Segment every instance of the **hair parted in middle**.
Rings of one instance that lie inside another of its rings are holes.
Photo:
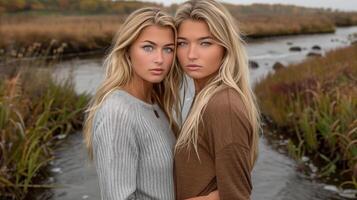
[[[151,7],[145,7],[137,10],[130,14],[125,21],[120,27],[113,40],[112,47],[104,62],[104,66],[106,70],[105,76],[103,81],[97,90],[87,110],[87,117],[84,126],[84,140],[91,159],[93,155],[92,150],[92,144],[93,120],[96,112],[108,95],[115,90],[120,89],[131,81],[133,75],[133,71],[129,55],[129,49],[139,36],[143,29],[149,26],[153,25],[170,28],[173,32],[175,40],[174,43],[176,47],[177,41],[177,33],[174,21],[172,17],[160,9]],[[168,118],[171,129],[176,133],[179,129],[176,120],[181,119],[181,105],[179,99],[179,89],[181,86],[183,73],[181,69],[173,62],[167,75],[162,82],[153,85],[153,96],[155,103],[156,101]]]
[[[223,89],[229,87],[235,89],[241,97],[245,107],[249,121],[253,129],[253,140],[251,154],[251,165],[253,167],[258,154],[258,143],[260,127],[260,114],[256,103],[255,96],[250,86],[249,76],[248,59],[245,49],[245,44],[241,37],[241,35],[234,19],[225,7],[221,4],[213,0],[191,0],[181,4],[176,12],[175,19],[176,26],[178,30],[182,22],[186,20],[202,21],[206,23],[211,33],[215,39],[224,49],[224,55],[217,76],[213,77],[196,96],[190,111],[182,127],[176,145],[175,152],[184,147],[191,148],[193,145],[198,157],[197,144],[199,135],[198,130],[198,126],[201,121],[201,116],[207,104],[213,95]]]

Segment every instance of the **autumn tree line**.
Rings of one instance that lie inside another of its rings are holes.
[[[76,11],[80,11],[96,13],[109,13],[113,12],[116,13],[129,14],[134,10],[146,6],[156,6],[163,7],[163,4],[139,1],[135,0],[0,0],[0,13],[7,13],[29,11],[57,11],[61,12]],[[237,13],[245,15],[258,13],[264,15],[280,15],[284,14],[289,15],[299,15],[322,14],[344,13],[346,15],[352,13],[342,12],[338,10],[317,8],[306,8],[298,6],[293,6],[277,4],[272,5],[266,4],[238,5],[225,3],[225,6],[233,13]],[[176,4],[171,4],[168,8],[169,11],[175,11],[178,5]]]
[[[115,13],[128,14],[137,9],[144,6],[162,6],[161,4],[145,2],[135,1],[125,1],[119,0],[115,1],[109,0],[0,0],[0,13],[9,13],[29,11],[43,11],[64,12],[64,13],[81,11],[85,13]]]

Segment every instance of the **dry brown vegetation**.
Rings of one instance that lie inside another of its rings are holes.
[[[44,188],[55,187],[48,185],[43,185],[38,182],[46,176],[44,171],[49,162],[54,158],[53,153],[53,149],[59,141],[58,136],[64,137],[75,130],[80,130],[84,116],[84,109],[89,100],[89,96],[85,94],[77,94],[74,89],[74,84],[70,78],[61,82],[52,77],[53,73],[49,66],[40,68],[36,67],[45,64],[40,61],[34,61],[29,63],[19,63],[15,66],[6,66],[8,72],[1,72],[0,75],[0,199],[26,199],[28,193],[35,188]],[[0,66],[0,70],[5,66]]]
[[[50,48],[48,54],[61,53],[76,53],[97,50],[102,50],[109,47],[113,36],[128,13],[127,12],[146,5],[145,3],[130,4],[131,9],[121,6],[117,14],[83,15],[78,16],[50,15],[42,13],[27,15],[28,14],[7,15],[1,16],[0,36],[1,34],[0,47],[0,57],[4,57],[5,54],[15,57],[32,56],[37,54],[39,50],[44,51]],[[357,13],[344,13],[327,10],[317,9],[311,9],[294,6],[272,5],[257,4],[250,6],[240,6],[229,4],[225,5],[237,20],[240,28],[246,36],[252,38],[270,36],[313,33],[318,33],[333,32],[336,25],[350,25],[357,24]],[[174,4],[166,8],[170,13],[174,13],[178,5]],[[41,54],[47,54],[47,52],[41,52]]]
[[[27,18],[23,16],[13,17],[4,17],[1,27],[1,32],[2,38],[0,41],[0,48],[5,50],[14,57],[20,57],[26,55],[28,51],[34,51],[32,46],[35,42],[46,48],[50,43],[53,47],[51,51],[54,51],[65,43],[64,53],[79,52],[101,49],[103,49],[109,46],[114,35],[123,20],[123,16],[105,15],[98,16],[40,16]],[[246,36],[253,37],[276,35],[282,35],[303,33],[330,32],[334,30],[333,24],[327,20],[313,21],[304,17],[291,23],[292,17],[281,17],[277,18],[260,16],[241,17],[241,29]]]
[[[291,35],[296,34],[300,34],[319,33],[334,32],[335,28],[334,24],[326,18],[321,17],[303,16],[298,17],[289,15],[283,16],[275,16],[253,15],[247,16],[242,16],[238,18],[240,22],[241,26],[240,26],[243,33],[252,38],[268,36]]]
[[[281,133],[286,135],[289,139],[288,148],[290,154],[294,157],[299,160],[305,155],[310,156],[315,162],[320,163],[318,177],[327,177],[333,175],[341,178],[346,181],[340,187],[350,187],[357,188],[357,178],[352,176],[354,167],[357,167],[357,64],[357,44],[353,46],[328,53],[326,57],[316,58],[311,58],[300,64],[293,65],[269,75],[263,80],[256,85],[255,89],[263,114],[273,120],[274,124],[278,127]]]
[[[18,50],[15,52],[11,52],[13,56],[18,54],[22,55],[34,48],[30,46],[36,43],[44,48],[52,42],[53,50],[54,50],[65,42],[67,53],[71,51],[78,52],[85,51],[107,47],[110,43],[113,35],[120,25],[123,17],[111,15],[105,15],[101,16],[46,16],[32,17],[28,18],[23,16],[4,18],[1,28],[1,32],[2,38],[0,42],[0,48],[7,49]]]

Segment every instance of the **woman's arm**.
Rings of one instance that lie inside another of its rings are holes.
[[[220,198],[223,200],[228,200],[232,199],[239,200],[250,200],[250,197],[252,189],[251,172],[250,155],[250,151],[242,147],[238,143],[233,143],[219,152],[216,156],[216,166],[217,186],[220,192]]]
[[[112,107],[113,108],[107,109],[103,112],[103,117],[101,118],[94,131],[93,139],[94,159],[96,165],[101,193],[102,200],[120,200],[129,199],[136,190],[136,175],[138,156],[138,147],[136,142],[132,124],[128,116],[119,109]]]
[[[211,106],[207,109],[210,114],[207,118],[208,138],[211,149],[214,149],[213,153],[215,158],[215,165],[217,185],[219,192],[219,196],[221,200],[249,200],[252,190],[251,173],[252,165],[251,160],[252,128],[248,119],[245,113],[245,108],[243,103],[234,90],[230,90],[225,93],[222,92],[218,99],[217,97]]]

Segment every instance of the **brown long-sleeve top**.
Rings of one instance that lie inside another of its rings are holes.
[[[220,200],[246,200],[250,198],[252,188],[251,179],[251,173],[252,167],[250,161],[252,138],[252,128],[247,117],[246,111],[240,96],[234,89],[227,88],[218,92],[210,99],[206,108],[202,115],[203,122],[199,126],[198,150],[200,162],[193,147],[188,150],[184,148],[175,153],[175,170],[176,192],[176,199],[179,200],[200,196],[207,195],[211,192],[218,189]]]

